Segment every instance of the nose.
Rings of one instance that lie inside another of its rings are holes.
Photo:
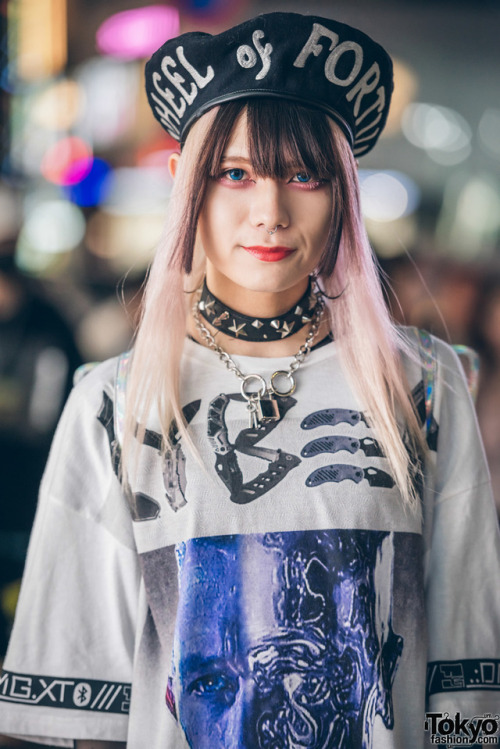
[[[264,228],[270,230],[277,226],[281,228],[288,228],[290,221],[290,214],[283,185],[277,180],[269,178],[257,180],[254,188],[251,192],[249,208],[249,217],[251,225],[257,228]]]
[[[259,702],[256,692],[256,686],[254,682],[251,678],[241,679],[239,692],[231,710],[229,720],[228,731],[232,740],[231,746],[240,749],[254,749],[259,746],[257,726],[260,717],[258,707]]]

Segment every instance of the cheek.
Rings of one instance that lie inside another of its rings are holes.
[[[224,243],[224,239],[229,237],[232,228],[236,223],[238,215],[238,206],[234,204],[236,202],[222,196],[217,190],[208,195],[206,199],[198,220],[198,231],[203,245],[207,254],[216,249]]]
[[[315,244],[323,246],[327,239],[331,223],[332,213],[332,207],[331,194],[326,191],[324,195],[318,196],[318,199],[311,201],[311,205],[307,206],[304,219],[308,226],[311,238]]]
[[[293,196],[294,208],[297,213],[309,227],[310,231],[319,234],[328,229],[333,207],[331,185],[326,185],[315,190],[308,191],[308,190],[297,191]]]

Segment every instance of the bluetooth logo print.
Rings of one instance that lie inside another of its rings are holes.
[[[73,694],[73,701],[74,705],[81,708],[87,706],[90,702],[92,695],[92,690],[90,684],[84,682],[80,682],[74,687]]]
[[[253,43],[262,63],[262,68],[259,73],[255,76],[255,80],[262,80],[267,74],[271,65],[271,54],[273,50],[272,44],[268,43],[264,46],[259,42],[264,36],[264,30],[255,30],[252,35],[252,39]],[[254,49],[248,45],[241,45],[237,50],[237,60],[241,67],[248,69],[254,67],[257,63],[258,58]]]

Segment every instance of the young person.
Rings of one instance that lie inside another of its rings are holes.
[[[58,430],[46,472],[15,626],[0,688],[0,730],[63,746],[95,747],[121,742],[134,749],[203,748],[416,749],[449,727],[448,714],[460,721],[489,713],[488,732],[499,702],[500,614],[498,583],[500,553],[488,474],[464,375],[452,350],[441,342],[391,324],[360,215],[356,160],[374,145],[386,120],[392,89],[392,67],[387,53],[364,33],[330,19],[272,12],[217,35],[190,33],[167,42],[146,65],[148,96],[156,117],[181,142],[181,152],[170,161],[175,180],[165,232],[149,275],[140,327],[132,354],[100,364],[75,386]]]

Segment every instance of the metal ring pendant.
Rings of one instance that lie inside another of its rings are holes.
[[[271,378],[270,382],[270,386],[273,393],[277,396],[281,397],[285,397],[291,395],[295,391],[296,387],[295,380],[292,373],[287,371],[279,370],[274,372]],[[275,387],[274,382],[275,378],[279,377],[284,377],[289,381],[290,385],[289,389],[286,391],[281,391]]]
[[[263,377],[257,374],[249,374],[244,377],[241,384],[241,392],[244,398],[249,401],[253,400],[257,397],[262,398],[266,395],[267,386]],[[253,380],[257,380],[260,385],[259,390],[250,392],[247,392],[246,389],[247,384]]]

